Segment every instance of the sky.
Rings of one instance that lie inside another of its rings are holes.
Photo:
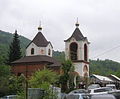
[[[76,21],[78,16],[78,21],[80,25],[79,28],[84,36],[87,37],[90,43],[89,49],[89,53],[90,59],[108,59],[120,62],[120,0],[0,0],[0,30],[2,30],[7,32],[14,33],[15,29],[17,29],[19,35],[21,35],[30,39],[31,40],[34,38],[38,31],[37,28],[39,25],[41,20],[42,32],[47,39],[47,40],[51,42],[54,48],[54,50],[63,51],[64,51],[65,47],[65,45],[64,40],[65,40],[71,36],[76,27],[75,26]]]

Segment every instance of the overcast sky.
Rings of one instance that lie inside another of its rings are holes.
[[[50,40],[54,47],[54,50],[64,51],[65,46],[64,45],[64,40],[70,37],[75,29],[75,24],[78,16],[80,26],[79,27],[84,36],[87,37],[90,42],[91,42],[90,47],[90,58],[94,59],[98,58],[103,59],[111,59],[120,62],[120,0],[0,0],[0,28],[1,30],[9,32],[14,33],[15,29],[17,29],[19,34],[28,38],[32,40],[37,33],[38,32],[37,28],[39,24],[40,20],[43,28],[42,32],[49,42]]]

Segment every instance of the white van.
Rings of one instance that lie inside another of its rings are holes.
[[[113,91],[113,89],[108,87],[103,87],[99,88],[89,89],[88,91],[91,95],[98,94],[107,94],[109,92]]]
[[[106,87],[109,87],[113,89],[117,89],[116,88],[115,84],[106,84]]]

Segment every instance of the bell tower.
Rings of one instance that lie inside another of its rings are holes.
[[[87,39],[87,37],[84,37],[79,28],[79,25],[78,20],[75,25],[76,27],[72,35],[66,40],[64,40],[65,44],[65,56],[66,60],[69,59],[72,61],[75,67],[75,73],[76,71],[78,75],[82,77],[86,77],[87,76],[88,78],[89,74],[89,44],[90,44]]]

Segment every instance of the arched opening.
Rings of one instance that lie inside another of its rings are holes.
[[[88,60],[87,57],[87,46],[88,45],[84,44],[84,60],[87,61]]]
[[[51,55],[51,50],[49,48],[48,53],[48,55]]]
[[[32,48],[31,51],[31,55],[35,54],[34,53],[34,48]]]
[[[70,59],[73,60],[77,60],[77,51],[78,47],[77,43],[74,42],[70,44]]]
[[[84,77],[88,77],[88,73],[86,73],[88,72],[84,73]]]
[[[84,72],[88,72],[88,68],[86,64],[83,69]]]

